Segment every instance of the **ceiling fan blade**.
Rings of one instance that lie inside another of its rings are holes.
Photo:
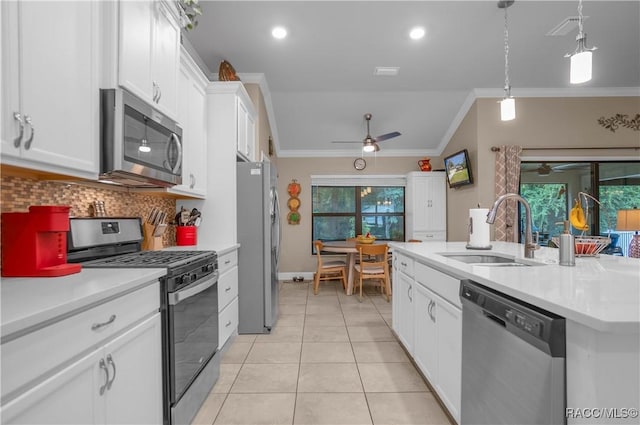
[[[378,142],[394,138],[401,135],[401,133],[396,131],[397,132],[393,132],[382,135],[374,138],[375,141]]]

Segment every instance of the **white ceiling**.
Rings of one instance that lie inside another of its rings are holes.
[[[254,74],[263,74],[270,92],[270,104],[275,120],[274,135],[279,156],[315,157],[320,156],[360,156],[360,144],[332,144],[332,140],[362,140],[366,134],[365,113],[372,113],[371,136],[399,130],[402,136],[380,143],[380,155],[439,155],[475,97],[502,97],[504,82],[504,10],[497,7],[497,1],[206,1],[200,0],[203,11],[198,27],[186,35],[215,80],[220,61],[227,59],[247,83]],[[545,36],[568,16],[577,16],[578,1],[517,1],[509,9],[510,78],[513,96],[570,96],[638,94],[640,85],[640,1],[584,1],[584,12],[588,46],[598,46],[593,58],[593,80],[572,88],[568,82],[569,60],[562,56],[575,49],[577,29],[564,36]],[[375,66],[401,67],[397,77],[374,77]],[[283,40],[276,40],[269,35],[275,25],[285,26],[290,34]],[[416,42],[408,38],[412,26],[424,26],[426,37]]]

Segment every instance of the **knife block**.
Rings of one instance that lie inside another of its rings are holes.
[[[155,226],[149,223],[144,222],[143,225],[143,239],[141,248],[148,251],[157,250],[163,249],[163,245],[162,236],[154,236],[155,230]]]

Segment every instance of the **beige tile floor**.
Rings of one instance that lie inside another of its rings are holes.
[[[318,295],[314,295],[310,283],[282,282],[280,286],[280,316],[270,335],[238,335],[222,355],[220,377],[194,420],[192,425],[281,424],[327,424],[334,425],[357,424],[451,424],[449,420],[391,332],[391,305],[372,288],[360,303],[357,296],[346,296],[337,282],[323,282]]]

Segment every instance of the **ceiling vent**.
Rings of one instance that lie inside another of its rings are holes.
[[[577,31],[578,25],[578,16],[570,16],[565,18],[562,22],[546,33],[546,36],[564,36],[574,31]],[[588,16],[583,16],[583,24],[588,18]]]
[[[375,67],[374,74],[376,76],[397,76],[399,72],[399,67]]]

